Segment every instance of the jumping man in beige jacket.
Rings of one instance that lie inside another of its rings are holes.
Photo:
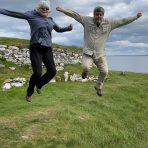
[[[62,12],[67,15],[73,18],[77,21],[83,25],[84,29],[84,45],[82,59],[82,67],[83,71],[82,74],[82,78],[86,78],[89,70],[92,66],[93,62],[94,62],[100,72],[95,88],[98,96],[102,96],[102,92],[103,84],[104,81],[107,76],[108,72],[108,68],[107,63],[105,49],[105,44],[109,35],[110,32],[114,29],[119,27],[130,23],[142,16],[142,13],[137,13],[137,15],[132,17],[124,18],[119,20],[115,20],[109,21],[108,19],[104,19],[104,8],[97,6],[94,10],[94,15],[93,17],[87,16],[83,16],[79,14],[78,13],[68,9],[64,9],[60,7],[57,7],[56,10]]]

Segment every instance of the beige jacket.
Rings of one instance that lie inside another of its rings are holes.
[[[99,27],[98,28],[96,24],[94,24],[93,17],[87,16],[82,16],[79,14],[71,10],[67,9],[63,9],[60,11],[67,15],[73,18],[77,21],[83,25],[84,29],[84,44],[83,53],[90,55],[94,55],[95,58],[98,58],[103,56],[106,54],[105,51],[105,44],[106,42],[110,32],[114,29],[121,26],[128,24],[136,20],[137,18],[137,16],[125,18],[119,20],[115,20],[109,21],[108,19],[104,19]]]

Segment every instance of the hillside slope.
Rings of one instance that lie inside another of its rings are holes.
[[[147,74],[112,72],[110,72],[104,87],[104,97],[99,97],[97,96],[94,89],[95,82],[64,82],[62,81],[46,85],[42,90],[42,94],[37,95],[36,91],[33,97],[33,101],[29,103],[25,101],[25,93],[27,86],[27,84],[22,87],[18,88],[13,88],[9,90],[3,91],[2,86],[0,89],[0,142],[1,148],[7,147],[45,148],[88,148],[146,148],[148,144],[147,140],[148,138],[148,119],[147,115],[148,111],[148,78]],[[4,64],[5,68],[0,68],[0,81],[1,87],[4,80],[8,78],[23,77],[27,78],[27,83],[31,74],[31,70],[28,66],[20,67],[8,62],[3,59],[0,59],[0,64]],[[66,65],[64,70],[59,72],[56,77],[62,77],[64,72],[67,71],[71,73],[81,73],[80,65]],[[17,69],[14,72],[8,68],[13,66]],[[91,74],[97,75],[97,72],[92,68]]]

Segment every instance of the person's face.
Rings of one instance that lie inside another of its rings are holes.
[[[49,8],[47,7],[42,7],[41,6],[40,11],[41,16],[46,17],[48,17],[49,12]]]
[[[95,12],[94,15],[94,22],[98,25],[102,22],[104,15],[104,13],[102,12]]]

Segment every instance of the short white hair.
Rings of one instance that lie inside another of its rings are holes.
[[[40,8],[45,7],[49,8],[49,12],[51,12],[51,8],[50,1],[48,0],[41,0],[38,4],[36,9],[39,13],[40,12]]]

